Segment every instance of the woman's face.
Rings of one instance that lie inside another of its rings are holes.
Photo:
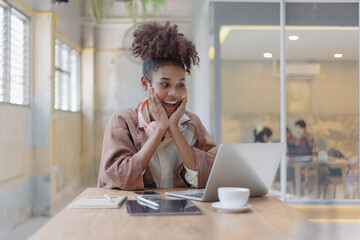
[[[267,143],[271,141],[271,136],[269,136],[266,134],[264,134],[263,137],[264,143]]]
[[[296,128],[296,132],[299,137],[303,134],[304,130],[301,126],[297,125],[294,127]]]
[[[185,76],[184,69],[180,66],[168,64],[158,68],[156,72],[153,72],[151,85],[153,88],[155,93],[158,95],[159,99],[163,106],[169,118],[176,110],[187,93],[187,89],[185,83]]]

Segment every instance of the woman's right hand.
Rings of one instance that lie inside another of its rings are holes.
[[[149,112],[150,114],[158,124],[159,125],[158,127],[165,132],[168,128],[169,124],[168,118],[166,112],[159,99],[156,93],[154,93],[154,89],[149,84],[148,89],[148,96]]]

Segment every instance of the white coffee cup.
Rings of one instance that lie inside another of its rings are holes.
[[[218,196],[220,201],[222,205],[227,206],[225,207],[236,208],[243,207],[247,202],[250,194],[250,190],[248,188],[232,187],[222,187],[218,188]]]
[[[324,151],[319,151],[318,154],[318,162],[327,162],[328,158],[328,154]]]

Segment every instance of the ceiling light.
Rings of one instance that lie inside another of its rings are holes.
[[[299,36],[295,35],[291,35],[290,37],[289,35],[289,40],[290,40],[294,41],[299,40]]]
[[[213,60],[215,56],[215,50],[214,46],[211,46],[208,51],[208,56],[210,60]]]
[[[220,31],[219,34],[219,41],[221,44],[224,43],[224,42],[232,29],[231,28],[227,26],[223,26]]]
[[[336,58],[342,58],[344,56],[340,53],[335,53],[334,56]]]
[[[263,54],[264,58],[272,58],[272,53],[265,53]]]

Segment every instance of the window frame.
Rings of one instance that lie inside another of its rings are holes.
[[[55,52],[54,57],[55,61],[54,78],[54,99],[53,108],[57,111],[61,111],[73,113],[77,113],[81,112],[82,108],[81,97],[81,52],[66,41],[62,38],[56,35],[55,46],[54,44]],[[76,91],[77,95],[77,102],[75,102],[75,106],[72,106],[73,92],[71,87],[73,86],[72,77],[72,72],[71,58],[73,54],[77,54],[77,68],[75,69],[77,77],[75,85],[79,87]],[[61,80],[63,81],[62,75],[67,73],[68,77],[68,100],[69,102],[67,110],[61,106],[64,100],[62,96]],[[68,69],[64,69],[62,61],[63,61],[62,56],[62,51],[65,46],[67,49],[68,55],[67,59]],[[60,50],[56,51],[56,46],[59,45],[59,49]],[[57,56],[57,51],[61,55]],[[58,79],[57,80],[56,75],[59,75]],[[57,104],[57,95],[59,99]]]
[[[31,71],[30,67],[31,49],[30,43],[31,41],[31,19],[29,15],[17,8],[11,4],[5,1],[0,0],[0,5],[4,10],[7,16],[6,23],[6,37],[5,41],[4,41],[6,45],[5,49],[6,53],[6,57],[4,58],[5,64],[4,81],[3,85],[4,93],[4,99],[0,103],[1,104],[9,104],[15,106],[21,106],[30,107],[31,99]],[[24,68],[23,72],[24,76],[22,85],[24,89],[22,95],[23,103],[11,102],[11,85],[12,81],[11,76],[11,18],[13,14],[22,21],[24,22],[24,41],[25,39],[24,48]]]

